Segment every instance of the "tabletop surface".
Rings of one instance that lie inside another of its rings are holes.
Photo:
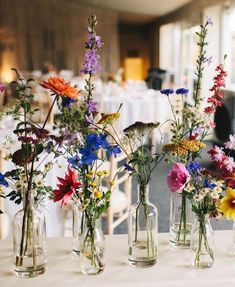
[[[106,262],[106,270],[101,274],[96,276],[88,277],[79,274],[79,264],[77,259],[75,259],[71,253],[71,238],[52,238],[47,240],[48,263],[46,273],[36,278],[30,279],[19,279],[14,276],[13,271],[12,243],[8,240],[4,240],[0,241],[0,287],[14,287],[19,286],[26,287],[30,286],[35,287],[76,287],[88,287],[99,286],[104,287],[108,286],[137,287],[149,287],[156,286],[163,287],[167,286],[171,287],[198,286],[217,286],[222,287],[231,286],[235,286],[235,256],[232,255],[232,231],[217,231],[215,234],[215,262],[212,268],[198,270],[191,267],[190,258],[190,251],[186,249],[177,250],[169,247],[168,240],[168,234],[159,234],[159,252],[158,261],[156,265],[150,268],[134,268],[129,266],[127,260],[127,235],[115,235],[106,237],[106,250],[105,254]]]

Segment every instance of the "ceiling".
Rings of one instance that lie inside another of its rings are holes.
[[[77,0],[77,2],[92,6],[99,8],[109,9],[111,10],[118,11],[120,16],[120,21],[127,23],[145,23],[151,21],[156,18],[167,14],[175,10],[188,3],[193,0]]]

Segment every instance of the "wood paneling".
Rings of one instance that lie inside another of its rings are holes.
[[[14,55],[10,64],[15,66],[22,70],[36,70],[41,68],[44,61],[52,62],[59,69],[71,69],[78,75],[83,62],[84,44],[87,31],[87,19],[91,13],[96,13],[98,20],[98,34],[102,35],[105,44],[102,51],[101,62],[103,67],[102,74],[116,71],[119,66],[119,48],[118,25],[118,17],[117,13],[112,11],[93,8],[76,3],[76,1],[62,0],[0,0],[0,74],[1,72],[1,62],[6,51],[11,50]]]

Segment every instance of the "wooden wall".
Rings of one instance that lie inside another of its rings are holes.
[[[78,75],[83,62],[84,44],[87,31],[87,19],[91,13],[96,13],[98,20],[98,34],[102,35],[105,44],[102,51],[101,63],[103,67],[102,74],[116,71],[120,64],[119,53],[118,20],[118,14],[112,11],[93,8],[79,4],[72,0],[0,0],[0,75],[10,67],[15,66],[22,70],[28,71],[41,69],[43,62],[48,61],[54,63],[58,69],[71,69]]]

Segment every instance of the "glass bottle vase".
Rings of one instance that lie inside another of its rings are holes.
[[[189,248],[190,246],[190,240],[193,221],[192,209],[190,200],[187,198],[187,194],[183,191],[184,192],[176,192],[172,194],[171,198],[170,221],[170,245],[177,248]]]
[[[212,266],[214,262],[214,235],[210,220],[208,215],[196,215],[195,217],[195,221],[192,229],[191,236],[191,245],[192,265],[193,267],[202,269],[204,268],[208,268]]]
[[[80,253],[80,270],[83,275],[95,275],[99,274],[103,272],[105,267],[104,259],[105,241],[104,235],[101,226],[101,219],[96,219],[92,216],[86,215],[84,218],[84,223],[82,232],[81,236]]]
[[[82,237],[84,222],[84,218],[85,214],[81,209],[80,207],[75,204],[74,206],[73,204],[73,221],[72,225],[73,229],[73,243],[72,247],[73,253],[75,256],[80,256],[81,237]]]
[[[33,203],[33,199],[32,197],[24,201],[23,209],[17,212],[13,220],[13,244],[15,260],[15,276],[22,278],[28,278],[35,277],[45,272],[47,259],[46,252],[46,236],[45,217],[41,211],[34,207]]]
[[[128,259],[131,266],[138,267],[151,267],[156,263],[157,259],[157,251],[158,217],[158,213],[157,209],[154,205],[149,202],[149,192],[148,185],[143,186],[139,186],[138,195],[138,201],[130,208],[128,218],[128,236],[129,254]]]

